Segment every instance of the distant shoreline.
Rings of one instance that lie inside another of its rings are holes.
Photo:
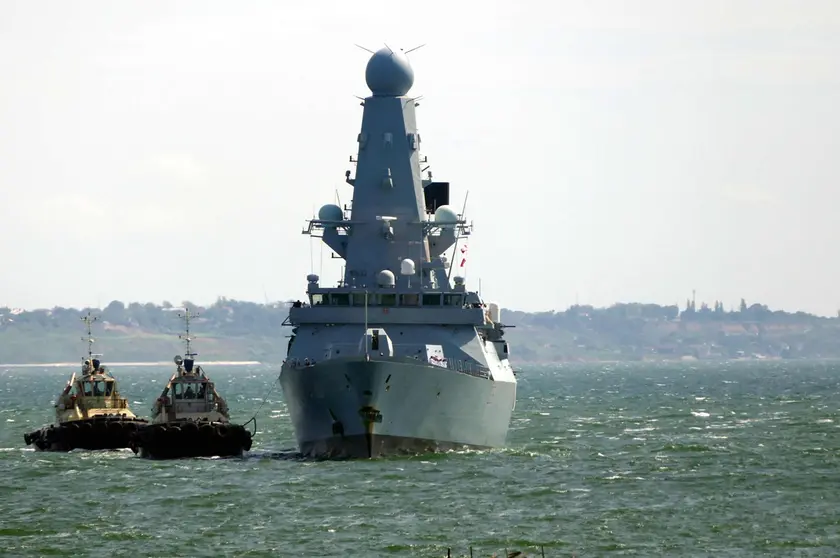
[[[50,367],[56,367],[56,368],[81,366],[80,362],[60,362],[58,363],[31,363],[27,364],[19,363],[1,363],[0,367],[11,368],[27,368]],[[243,366],[262,365],[263,363],[259,361],[203,361],[197,364],[201,366]],[[172,361],[162,361],[158,362],[105,362],[106,367],[117,366],[147,367],[171,365]]]

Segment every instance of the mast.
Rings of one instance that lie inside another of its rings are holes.
[[[190,335],[190,323],[191,319],[198,317],[199,313],[191,312],[189,308],[185,308],[183,313],[179,313],[178,317],[184,319],[185,325],[185,333],[178,335],[180,339],[184,340],[185,344],[185,352],[184,356],[186,360],[191,362],[196,355],[198,354],[191,351],[191,342],[193,339]]]
[[[92,367],[92,363],[93,357],[100,357],[104,355],[100,354],[94,354],[92,351],[92,347],[95,340],[92,336],[92,323],[98,320],[99,318],[91,315],[90,311],[86,314],[88,315],[80,317],[80,320],[84,322],[86,326],[87,333],[86,337],[82,337],[81,340],[87,342],[88,346],[87,356],[87,361],[91,362]]]

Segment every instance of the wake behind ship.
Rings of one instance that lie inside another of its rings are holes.
[[[373,94],[365,99],[354,179],[347,170],[346,181],[354,189],[350,208],[325,204],[303,232],[317,237],[346,262],[344,276],[336,287],[322,287],[318,275],[308,275],[307,302],[293,304],[287,322],[294,327],[280,378],[301,452],[314,458],[371,457],[464,448],[490,448],[504,445],[516,394],[516,380],[508,358],[509,352],[497,304],[485,304],[477,292],[467,291],[463,277],[451,275],[454,268],[445,253],[451,249],[458,255],[459,243],[471,233],[471,225],[449,205],[449,183],[423,179],[420,135],[415,124],[416,99],[407,96],[415,75],[404,53],[385,48],[374,53],[366,67],[366,81]]]

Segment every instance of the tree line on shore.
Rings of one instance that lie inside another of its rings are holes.
[[[701,356],[705,354],[727,357],[745,354],[765,354],[773,356],[813,356],[840,355],[840,318],[821,317],[803,312],[775,311],[760,303],[747,304],[743,299],[737,309],[725,310],[722,303],[701,304],[698,309],[691,299],[684,306],[632,303],[620,303],[604,308],[576,304],[563,311],[527,312],[502,309],[502,322],[517,327],[507,330],[514,356],[531,361],[604,359],[617,356],[634,359],[650,356]],[[185,306],[198,313],[192,327],[204,352],[216,358],[279,361],[285,357],[286,338],[291,329],[283,326],[292,301],[263,304],[221,297],[212,304],[203,306],[184,301],[179,305],[112,301],[103,308],[61,308],[28,310],[0,307],[0,362],[26,362],[46,353],[75,355],[78,351],[81,316],[89,312],[99,319],[94,334],[108,340],[120,356],[142,357],[144,350],[159,352],[178,350],[183,321],[177,316]]]

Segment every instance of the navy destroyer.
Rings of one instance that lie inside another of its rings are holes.
[[[485,449],[504,445],[516,396],[516,384],[497,304],[485,303],[478,293],[466,289],[464,277],[453,273],[464,262],[447,257],[447,253],[460,254],[459,243],[472,233],[472,225],[449,204],[449,183],[434,181],[420,152],[421,140],[414,117],[418,99],[407,96],[415,77],[405,52],[385,48],[373,53],[366,67],[366,82],[372,94],[365,98],[357,155],[355,177],[348,169],[344,179],[353,189],[351,206],[324,205],[302,232],[319,238],[345,262],[343,276],[335,287],[322,286],[317,274],[308,275],[307,300],[293,303],[286,323],[293,328],[280,380],[301,452],[306,456],[324,458],[369,457],[470,448]]]

